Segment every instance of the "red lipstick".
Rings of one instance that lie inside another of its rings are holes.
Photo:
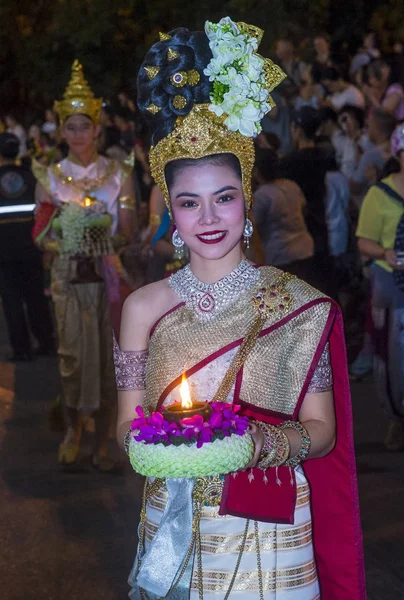
[[[220,243],[226,237],[227,233],[227,231],[211,231],[209,232],[205,232],[201,234],[197,235],[198,239],[203,243],[208,244],[213,244]]]

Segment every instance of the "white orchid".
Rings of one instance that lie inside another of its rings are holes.
[[[217,24],[206,21],[205,26],[205,31],[208,38],[213,57],[204,72],[213,83],[213,91],[211,98],[210,110],[219,116],[227,115],[225,122],[230,131],[238,131],[242,134],[250,137],[255,136],[261,131],[260,121],[270,109],[268,102],[268,92],[265,86],[264,60],[254,52],[258,49],[258,40],[248,35],[241,33],[237,25],[229,17],[225,17]]]

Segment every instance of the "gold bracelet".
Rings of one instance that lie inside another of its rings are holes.
[[[149,220],[149,226],[152,227],[157,227],[161,224],[162,218],[159,214],[155,213],[150,213]]]
[[[133,197],[129,196],[122,196],[119,198],[119,202],[120,208],[134,211],[135,209],[135,200]]]
[[[278,467],[286,464],[290,454],[290,443],[288,438],[286,434],[277,427],[277,452],[275,460],[271,464],[272,467]]]
[[[290,454],[290,443],[286,434],[277,427],[266,423],[254,421],[255,423],[263,432],[266,438],[257,466],[259,468],[264,470],[270,467],[278,467],[286,463]]]
[[[294,456],[285,462],[285,466],[291,467],[295,467],[299,465],[302,461],[306,459],[309,453],[311,445],[311,439],[309,434],[306,428],[299,422],[290,421],[286,421],[278,427],[282,430],[288,428],[294,429],[300,434],[301,438],[301,445],[298,453]]]
[[[254,421],[255,425],[260,428],[265,437],[265,441],[262,449],[257,463],[257,467],[264,470],[268,467],[276,455],[276,447],[273,443],[273,437],[272,433],[275,427],[269,424],[262,422],[258,421]]]
[[[128,454],[129,456],[129,449],[131,438],[132,430],[133,429],[129,428],[124,437],[123,442],[124,449],[127,455]]]

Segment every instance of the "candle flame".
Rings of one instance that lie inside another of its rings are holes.
[[[192,400],[191,400],[189,387],[185,374],[183,374],[180,389],[181,400],[181,404],[183,408],[188,409],[192,408]]]

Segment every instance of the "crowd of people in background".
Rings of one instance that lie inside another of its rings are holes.
[[[385,378],[384,394],[401,398],[390,402],[390,416],[392,423],[385,443],[390,450],[402,450],[404,445],[400,382],[402,378],[400,340],[391,336],[392,329],[399,327],[400,315],[396,310],[404,309],[404,293],[392,276],[402,268],[395,246],[396,231],[404,211],[403,157],[404,141],[397,133],[397,126],[404,121],[404,56],[402,44],[395,44],[390,53],[381,53],[376,32],[368,32],[354,57],[334,56],[329,40],[323,34],[313,38],[313,60],[302,60],[291,38],[281,38],[276,43],[273,57],[288,76],[273,94],[276,105],[262,121],[262,131],[256,139],[256,162],[253,185],[255,200],[253,213],[260,239],[264,262],[292,272],[339,302],[346,316],[348,337],[363,341],[362,349],[353,343],[351,374],[354,378],[364,377],[375,365]],[[97,141],[98,152],[119,161],[134,160],[134,182],[137,206],[137,219],[132,244],[127,247],[123,260],[135,288],[164,276],[178,257],[170,240],[163,198],[151,179],[148,158],[147,130],[137,111],[135,98],[122,91],[117,97],[105,102],[101,114],[101,131]],[[56,114],[49,107],[40,118],[28,124],[10,113],[1,117],[0,128],[18,138],[18,160],[28,168],[33,160],[47,165],[58,162],[67,155],[68,147],[60,135]],[[375,343],[375,334],[386,328],[384,342]],[[393,391],[387,380],[395,380]]]

